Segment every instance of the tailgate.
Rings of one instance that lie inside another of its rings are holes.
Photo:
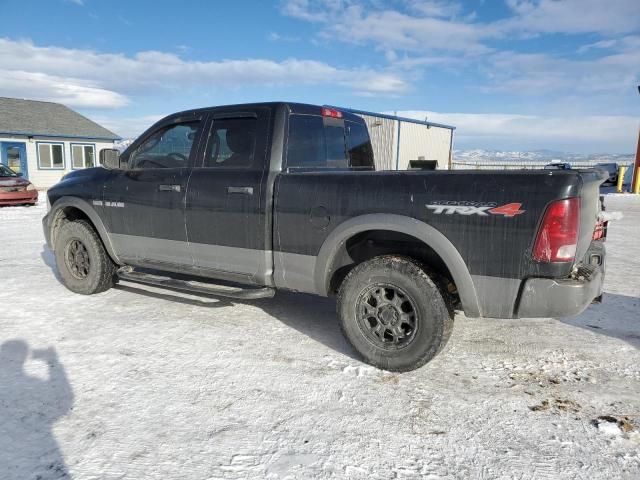
[[[580,225],[579,236],[576,254],[576,261],[583,259],[592,241],[595,227],[598,220],[598,215],[601,209],[600,194],[600,185],[608,179],[608,175],[605,171],[596,169],[590,169],[586,170],[580,170],[581,187],[580,192],[581,204]]]

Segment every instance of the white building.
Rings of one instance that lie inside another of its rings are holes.
[[[0,97],[0,161],[28,179],[39,189],[47,188],[59,181],[64,174],[74,169],[86,168],[97,165],[99,151],[104,148],[114,148],[114,141],[121,139],[117,135],[85,117],[63,105],[55,103]]]
[[[410,160],[436,160],[438,169],[446,169],[450,168],[453,140],[453,133],[455,127],[436,123],[371,112],[349,109],[345,109],[363,118],[367,124],[373,147],[376,170],[408,170]]]

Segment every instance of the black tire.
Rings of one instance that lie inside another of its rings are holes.
[[[392,255],[387,255],[374,258],[358,265],[346,276],[339,289],[337,305],[342,331],[355,350],[370,364],[385,370],[401,372],[417,369],[435,357],[447,343],[453,328],[453,314],[446,299],[448,295],[437,286],[420,265],[410,258]]]
[[[106,291],[114,285],[116,274],[116,266],[107,253],[100,239],[91,224],[83,220],[63,223],[56,235],[54,251],[57,267],[64,284],[68,289],[76,293],[88,295]]]

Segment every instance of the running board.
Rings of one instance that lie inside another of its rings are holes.
[[[130,267],[126,266],[119,269],[117,273],[120,279],[133,282],[196,293],[227,297],[245,300],[251,300],[265,298],[272,298],[275,294],[275,289],[270,287],[256,288],[244,288],[219,285],[204,282],[181,280],[169,277],[140,272],[133,269]]]

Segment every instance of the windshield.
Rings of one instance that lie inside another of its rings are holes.
[[[18,174],[6,166],[1,164],[0,165],[0,177],[16,177]]]

